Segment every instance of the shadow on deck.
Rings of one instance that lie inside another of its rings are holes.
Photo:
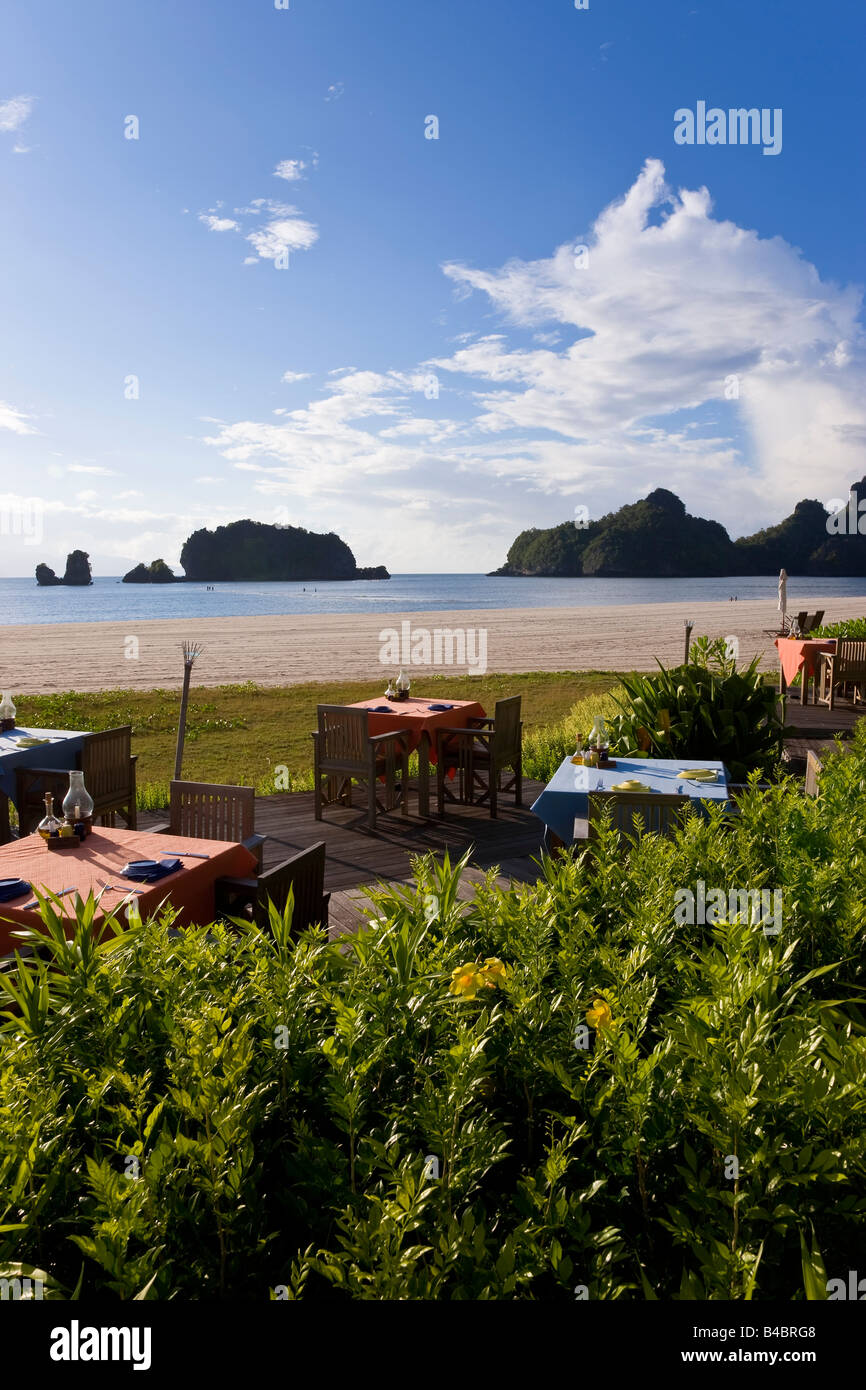
[[[378,880],[405,882],[411,879],[410,856],[432,851],[440,857],[446,850],[455,861],[471,846],[471,868],[465,877],[460,896],[470,898],[485,869],[500,867],[500,883],[535,881],[540,873],[532,857],[540,855],[543,825],[528,809],[543,789],[543,783],[524,780],[523,807],[517,808],[508,794],[500,801],[497,818],[491,818],[486,807],[446,805],[446,815],[423,820],[413,813],[417,805],[413,786],[410,790],[410,813],[405,819],[398,813],[379,817],[375,832],[366,828],[362,792],[353,808],[326,807],[322,822],[314,819],[313,792],[283,793],[255,799],[255,829],[267,837],[262,853],[265,870],[320,840],[326,843],[325,889],[331,892],[332,936],[356,929],[362,918],[362,906],[367,902],[359,887]],[[138,815],[140,829],[165,819],[165,812]]]

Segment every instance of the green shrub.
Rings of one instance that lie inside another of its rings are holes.
[[[491,875],[468,903],[458,895],[462,866],[418,860],[415,885],[371,889],[372,926],[339,947],[314,931],[293,942],[288,918],[273,914],[270,933],[221,925],[169,935],[172,914],[96,942],[92,902],[78,908],[74,940],[65,941],[57,902],[43,904],[48,954],[0,975],[9,1006],[0,1026],[0,1269],[28,1265],[46,1273],[49,1296],[268,1299],[493,1299],[617,1299],[788,1299],[822,1296],[824,1278],[858,1267],[866,1222],[866,1026],[862,981],[866,828],[866,724],[858,726],[849,757],[828,759],[816,800],[787,783],[745,795],[740,816],[691,817],[674,840],[645,836],[626,854],[608,830],[591,852],[545,864],[539,883],[500,890]],[[698,882],[782,891],[784,908],[778,936],[742,919],[678,926],[673,904]],[[474,998],[452,993],[453,974],[475,977]]]
[[[614,697],[620,712],[610,720],[610,750],[622,756],[722,760],[735,781],[745,781],[752,770],[769,776],[776,769],[781,755],[784,723],[778,712],[778,696],[773,686],[766,684],[758,668],[759,658],[755,658],[749,666],[738,672],[732,663],[719,670],[696,663],[668,669],[661,666],[658,674],[622,676],[623,695]]]
[[[619,707],[615,699],[616,689],[612,692],[586,697],[576,703],[564,719],[543,729],[530,731],[523,736],[523,771],[526,776],[544,782],[549,781],[566,756],[574,753],[576,748],[584,743],[591,729],[595,716],[600,715],[609,720],[618,712]]]
[[[832,624],[823,625],[808,634],[810,638],[822,637],[831,638],[838,638],[854,640],[866,640],[866,617],[843,620]]]

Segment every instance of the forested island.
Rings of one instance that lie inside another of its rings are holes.
[[[725,575],[772,575],[784,567],[791,573],[804,576],[866,576],[866,514],[860,531],[857,519],[857,503],[832,518],[819,500],[798,501],[792,514],[777,525],[733,542],[721,523],[692,516],[674,493],[660,487],[639,501],[583,525],[571,521],[548,529],[532,528],[521,533],[509,549],[506,563],[492,574],[509,577],[717,577]],[[852,486],[851,492],[866,505],[866,478]]]
[[[350,547],[334,533],[320,534],[298,527],[241,520],[212,530],[200,529],[188,538],[181,551],[180,560],[188,580],[227,581],[309,581],[387,579],[391,577],[384,566],[359,568]]]

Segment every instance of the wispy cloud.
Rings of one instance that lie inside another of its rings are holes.
[[[286,159],[279,162],[273,171],[275,176],[290,182],[301,180],[306,170],[317,167],[319,157],[317,152],[313,152],[309,160],[297,159]]]
[[[217,231],[238,230],[240,224],[232,218],[222,217],[215,213],[211,212],[199,213],[199,220],[209,227],[210,230]]]
[[[304,217],[295,206],[264,197],[252,199],[249,205],[234,208],[232,217],[223,215],[221,202],[198,214],[199,220],[214,232],[240,232],[256,254],[248,254],[243,261],[243,265],[253,265],[266,260],[286,262],[289,253],[309,249],[319,238],[318,228]],[[303,161],[294,161],[301,169],[308,167]],[[277,165],[277,174],[282,166]],[[251,226],[254,221],[259,225]]]
[[[282,376],[281,380],[289,384],[309,379],[311,373],[297,372],[291,370],[287,370]]]
[[[104,476],[116,476],[116,470],[102,466],[95,465],[72,464],[68,466],[68,472],[78,474],[84,474]]]
[[[11,132],[19,130],[30,116],[34,102],[34,98],[30,96],[18,96],[0,102],[0,132]]]
[[[7,403],[0,401],[0,429],[6,429],[21,435],[34,434],[39,432],[30,422],[31,417],[17,410]]]
[[[340,99],[344,93],[344,82],[337,82],[329,86],[325,98],[325,102],[335,101]]]

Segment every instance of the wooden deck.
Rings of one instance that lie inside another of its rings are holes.
[[[543,784],[524,780],[524,807],[517,809],[510,795],[501,799],[498,817],[492,820],[486,807],[446,805],[446,816],[423,820],[413,813],[416,803],[414,790],[410,791],[410,815],[404,819],[399,813],[379,817],[375,833],[366,828],[362,803],[353,808],[326,808],[322,822],[314,820],[313,793],[282,793],[256,799],[255,824],[257,833],[268,836],[262,851],[265,870],[303,849],[323,839],[326,845],[326,890],[330,891],[332,936],[354,930],[362,919],[362,908],[367,901],[359,887],[377,881],[406,882],[411,879],[410,856],[433,850],[439,857],[447,850],[454,862],[471,846],[471,868],[463,881],[462,896],[471,897],[474,885],[491,866],[500,867],[500,883],[535,881],[539,870],[532,857],[540,855],[543,825],[528,809],[543,789]],[[142,829],[166,819],[163,813],[139,814],[138,825]]]

